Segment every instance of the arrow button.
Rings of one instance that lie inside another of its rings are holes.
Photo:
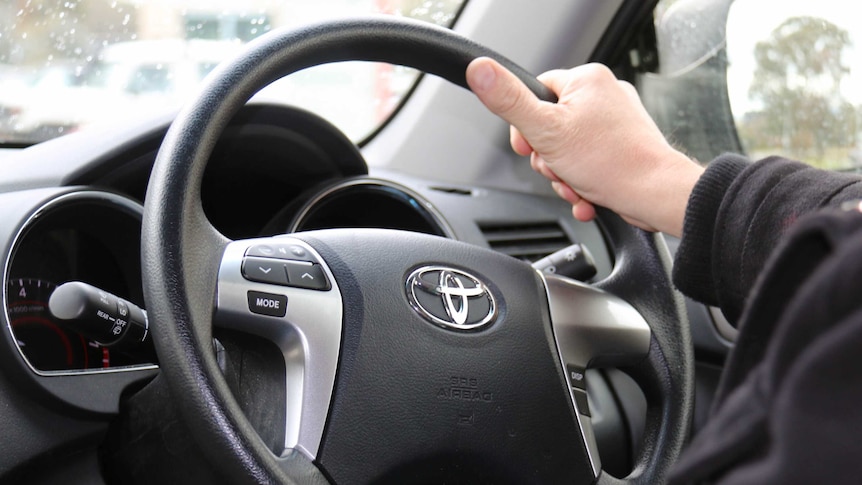
[[[326,290],[330,289],[329,283],[320,265],[306,262],[288,261],[284,263],[288,275],[289,285],[300,288],[319,290]]]
[[[245,257],[242,270],[244,278],[251,281],[281,285],[288,285],[287,275],[283,267],[283,261],[268,258],[254,257]]]

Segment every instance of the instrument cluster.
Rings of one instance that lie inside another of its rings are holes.
[[[144,364],[141,358],[103,346],[77,332],[73,325],[55,318],[48,309],[49,298],[58,286],[69,281],[82,281],[112,293],[138,305],[143,305],[140,262],[140,243],[142,207],[128,199],[114,194],[93,191],[69,193],[48,201],[25,223],[14,244],[5,275],[5,306],[7,321],[19,351],[34,372],[41,374],[92,372]]]

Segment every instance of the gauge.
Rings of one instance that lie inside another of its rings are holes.
[[[24,356],[35,369],[42,371],[80,370],[84,369],[105,368],[110,366],[110,350],[92,341],[86,339],[79,334],[64,327],[50,314],[48,307],[48,299],[56,287],[54,283],[42,279],[32,278],[17,278],[8,280],[6,305],[12,332],[16,341]]]

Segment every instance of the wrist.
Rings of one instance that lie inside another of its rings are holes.
[[[687,205],[692,192],[696,184],[704,172],[704,168],[679,151],[674,151],[660,163],[662,169],[653,171],[652,179],[648,185],[652,189],[641,209],[645,214],[646,222],[657,231],[676,237],[681,237]]]

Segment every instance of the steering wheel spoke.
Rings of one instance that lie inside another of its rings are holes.
[[[597,445],[592,429],[591,416],[586,395],[586,368],[598,366],[619,366],[632,365],[645,357],[649,350],[651,332],[648,324],[637,310],[619,297],[575,280],[554,275],[543,275],[548,295],[552,327],[562,366],[569,384],[572,401],[576,411],[593,470],[598,476],[601,466]]]
[[[617,296],[577,281],[553,275],[544,275],[548,293],[551,316],[554,332],[561,358],[565,366],[580,369],[594,366],[617,367],[632,365],[645,357],[649,350],[651,331],[645,319],[635,308]]]
[[[284,360],[285,376],[285,454],[295,449],[313,460],[318,452],[335,379],[342,333],[342,302],[338,287],[330,270],[312,247],[300,240],[290,237],[234,241],[226,247],[219,270],[214,326],[252,334],[270,340],[278,347]]]

